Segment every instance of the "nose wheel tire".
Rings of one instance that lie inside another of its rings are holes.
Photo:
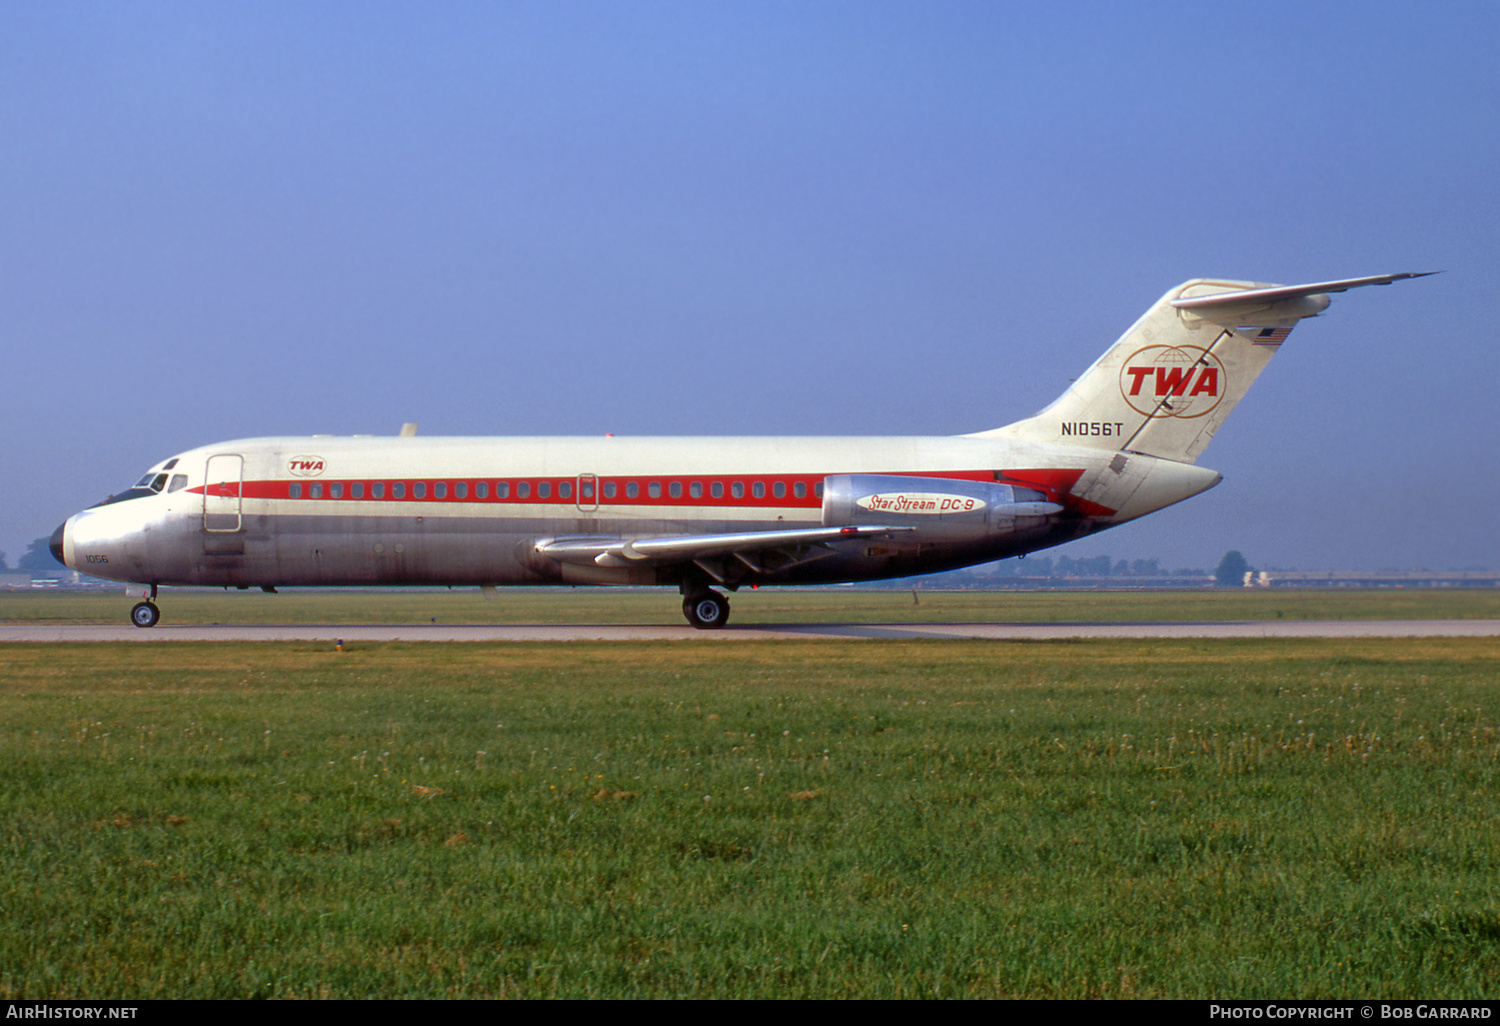
[[[685,617],[692,626],[698,629],[716,629],[722,627],[728,621],[730,610],[728,600],[716,592],[709,592],[684,599],[683,610]]]
[[[156,605],[148,601],[144,601],[135,605],[132,609],[130,615],[131,622],[136,626],[142,628],[149,628],[155,626],[160,618],[160,611]]]

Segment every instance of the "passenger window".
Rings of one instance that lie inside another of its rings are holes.
[[[723,498],[723,486],[722,482],[713,482],[710,489],[712,498]]]
[[[774,497],[779,498],[785,497],[786,493],[786,488],[785,483],[781,481],[778,481],[773,484],[772,491]]]
[[[351,486],[351,497],[355,499],[362,499],[364,496],[364,487],[363,483],[353,483]]]
[[[467,496],[467,486],[465,482],[457,482],[454,486],[454,496],[458,499],[465,499]]]
[[[488,484],[485,482],[477,482],[475,488],[475,497],[478,499],[488,499]]]
[[[343,487],[341,483],[334,483],[330,485],[330,497],[336,499],[342,498],[343,494]]]
[[[447,488],[446,483],[442,482],[438,482],[434,484],[434,498],[441,499],[446,498]]]
[[[310,498],[314,499],[318,499],[322,497],[322,484],[312,484],[310,487]]]
[[[817,498],[822,498],[824,491],[823,482],[820,481],[814,484],[814,493]]]
[[[184,474],[177,474],[172,476],[168,489],[169,492],[175,492],[184,488],[187,482],[187,476]]]
[[[571,482],[559,482],[558,491],[559,497],[564,498],[569,498],[571,495]]]
[[[793,494],[795,498],[804,498],[806,494],[806,487],[805,482],[798,481],[794,483],[793,490]]]
[[[537,484],[537,498],[550,498],[551,492],[550,482],[542,481]]]
[[[689,489],[690,498],[701,498],[703,493],[702,484],[703,483],[695,481],[690,484]]]
[[[414,482],[412,488],[412,495],[414,499],[424,499],[426,496],[426,482]]]
[[[651,482],[648,487],[648,494],[650,498],[659,498],[661,495],[661,486],[659,482]]]
[[[765,486],[763,482],[756,481],[752,485],[752,495],[756,498],[762,498],[765,494]]]
[[[529,483],[522,481],[517,484],[516,492],[518,498],[525,498],[529,497],[530,491]]]
[[[626,497],[630,499],[638,498],[638,483],[633,481],[626,484]]]
[[[603,494],[605,499],[615,499],[617,491],[615,481],[604,482],[603,489]]]
[[[392,495],[393,499],[403,499],[405,496],[405,484],[402,482],[394,482],[392,485]]]
[[[374,499],[384,499],[385,485],[381,482],[372,483],[371,490],[371,494]]]
[[[731,486],[731,496],[734,498],[742,498],[744,495],[744,486],[742,482],[734,482]]]
[[[673,498],[680,498],[682,495],[682,483],[673,481],[669,485],[669,495]]]
[[[496,483],[496,497],[499,499],[504,499],[509,497],[509,483],[504,481],[500,481]]]
[[[302,485],[299,483],[293,483],[289,485],[288,494],[290,499],[300,499],[302,496]]]

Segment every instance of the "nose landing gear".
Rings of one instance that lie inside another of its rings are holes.
[[[142,628],[149,628],[155,626],[160,618],[160,611],[154,602],[157,596],[157,586],[153,584],[150,588],[150,596],[148,600],[137,603],[130,611],[130,620],[136,626]]]

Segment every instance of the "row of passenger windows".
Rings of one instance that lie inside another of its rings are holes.
[[[288,487],[288,498],[375,499],[469,499],[487,500],[493,495],[495,499],[527,499],[574,498],[574,483],[571,479],[556,482],[542,481],[371,482],[290,483]],[[647,498],[725,498],[764,497],[804,499],[809,493],[821,499],[823,482],[788,481],[754,482],[649,481],[644,484],[644,492]],[[598,487],[604,501],[641,498],[642,482],[603,481]],[[578,482],[579,502],[595,502],[595,480],[585,479]]]

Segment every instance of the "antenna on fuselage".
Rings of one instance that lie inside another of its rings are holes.
[[[399,436],[404,438],[413,437],[417,435],[419,424],[409,422],[402,425]]]

